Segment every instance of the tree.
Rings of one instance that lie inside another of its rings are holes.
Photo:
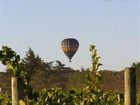
[[[56,63],[52,68],[52,70],[62,71],[70,69],[71,71],[72,69],[68,67],[65,67],[65,63],[64,65],[61,61],[57,60],[54,62]]]
[[[42,70],[40,71],[45,71],[45,69],[49,66],[38,56],[40,55],[35,55],[34,51],[30,48],[29,49],[26,53],[26,57],[24,59],[24,65],[27,71],[31,76],[36,72]]]

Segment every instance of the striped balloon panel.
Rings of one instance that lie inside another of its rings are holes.
[[[79,46],[79,44],[77,40],[76,39],[68,38],[69,39],[64,39],[61,44],[61,46],[63,50],[63,52],[67,55],[70,60],[76,52]]]

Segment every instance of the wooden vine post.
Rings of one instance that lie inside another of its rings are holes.
[[[124,74],[125,84],[124,89],[125,87],[125,105],[136,105],[136,68],[125,68]]]
[[[14,77],[11,77],[11,84],[12,98],[12,105],[18,105],[18,84],[17,86],[18,80],[16,76],[12,76]]]

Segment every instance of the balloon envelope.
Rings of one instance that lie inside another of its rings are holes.
[[[61,46],[61,47],[66,56],[68,57],[70,62],[71,62],[71,60],[74,55],[78,49],[79,47],[79,43],[76,39],[72,38],[68,38],[63,40],[62,39]]]

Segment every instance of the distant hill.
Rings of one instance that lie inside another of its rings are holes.
[[[101,71],[102,80],[101,87],[102,89],[107,90],[115,90],[120,93],[123,93],[124,89],[124,71],[115,71],[103,70],[105,71]]]
[[[38,71],[33,75],[31,83],[35,91],[36,90],[40,90],[44,88],[49,88],[55,86],[59,86],[66,90],[77,88],[80,88],[85,87],[87,82],[86,77],[86,71],[82,71],[82,72],[71,70],[67,70],[69,71],[50,71],[46,73],[46,74],[42,72],[42,73]],[[102,77],[101,86],[102,89],[105,90],[115,90],[119,92],[119,93],[123,93],[124,91],[124,75],[123,71],[113,71],[105,70],[100,72]],[[11,90],[10,81],[10,75],[2,72],[0,74],[0,87],[2,88],[2,92],[8,92],[8,94]],[[140,90],[140,70],[137,70],[137,88],[139,92]]]
[[[8,73],[0,72],[0,87],[2,92],[4,92],[9,93],[11,90],[11,82],[10,75]]]
[[[31,80],[31,84],[34,90],[36,91],[40,90],[44,88],[50,88],[54,86],[58,86],[63,88],[64,90],[68,90],[76,88],[82,88],[86,86],[87,84],[87,71],[83,70],[82,71],[70,69],[71,68],[64,68],[66,69],[65,71],[63,67],[63,70],[50,70],[46,71],[39,68],[39,69],[34,70],[34,72],[32,73],[30,73],[32,79]],[[100,73],[102,78],[101,83],[101,89],[106,90],[115,90],[120,93],[123,93],[124,91],[124,71],[117,71],[101,70]],[[0,72],[0,88],[1,88],[3,93],[11,93],[11,85],[10,74],[2,72]],[[136,72],[137,80],[137,89],[139,93],[140,91],[140,63],[138,63],[136,67],[137,68]]]

